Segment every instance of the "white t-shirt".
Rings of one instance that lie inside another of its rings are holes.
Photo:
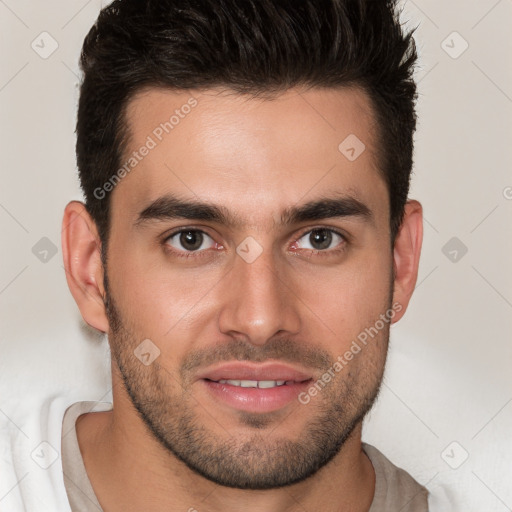
[[[27,398],[19,401],[19,407],[12,403],[5,407],[0,407],[0,512],[72,512],[67,495],[64,483],[61,453],[62,424],[65,411],[70,406],[69,399],[58,396],[49,398],[40,404]],[[86,402],[95,406],[90,411],[110,410],[113,404],[107,402]]]
[[[0,408],[0,510],[7,512],[83,512],[87,511],[101,512],[86,473],[76,440],[75,421],[80,414],[110,410],[113,405],[109,402],[82,401],[71,405],[65,397],[53,397],[36,407],[21,407],[10,417]],[[374,447],[363,442],[363,448],[373,464],[376,474],[376,491],[370,512],[395,511],[396,499],[404,492],[420,493],[403,508],[402,512],[425,510],[422,487],[403,470],[395,466]],[[443,497],[428,495],[429,512],[453,512]],[[61,452],[63,440],[66,448],[66,479],[64,475]],[[67,420],[63,430],[63,418],[68,409]],[[69,498],[75,503],[72,511]]]

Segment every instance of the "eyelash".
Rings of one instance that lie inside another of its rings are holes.
[[[335,249],[322,250],[308,249],[307,251],[314,256],[326,257],[339,254],[345,251],[348,240],[347,236],[341,232],[331,227],[314,227],[304,232],[295,240],[297,241],[304,237],[304,236],[313,232],[322,230],[331,232],[339,236],[343,240]],[[166,234],[162,241],[165,250],[174,256],[180,258],[201,257],[206,256],[207,249],[196,251],[178,251],[170,247],[167,242],[173,237],[178,234],[189,231],[199,232],[211,238],[213,238],[201,229],[191,227],[187,229],[183,227],[169,234]]]

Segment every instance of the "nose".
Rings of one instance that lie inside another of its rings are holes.
[[[249,263],[236,254],[232,270],[228,275],[229,284],[224,296],[223,304],[219,318],[219,328],[222,333],[232,336],[243,337],[249,342],[255,345],[262,345],[277,335],[286,336],[299,332],[301,324],[298,308],[299,301],[293,292],[293,283],[285,270],[285,264],[281,262],[278,266],[271,251],[265,249],[257,259]]]

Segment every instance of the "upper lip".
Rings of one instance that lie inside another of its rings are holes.
[[[296,369],[291,366],[281,363],[274,362],[268,363],[256,363],[233,361],[234,362],[225,363],[208,368],[198,374],[197,379],[207,379],[215,381],[222,380],[252,380],[259,381],[264,380],[281,381],[293,381],[300,382],[308,380],[312,378],[311,374]]]

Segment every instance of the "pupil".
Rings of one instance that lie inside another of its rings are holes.
[[[202,242],[202,234],[196,231],[187,231],[181,233],[180,238],[180,242],[184,248],[192,251],[196,250],[201,246]]]
[[[310,235],[310,241],[313,247],[319,250],[328,248],[330,246],[332,239],[332,233],[327,230],[323,229],[321,230],[317,230],[313,231]]]

